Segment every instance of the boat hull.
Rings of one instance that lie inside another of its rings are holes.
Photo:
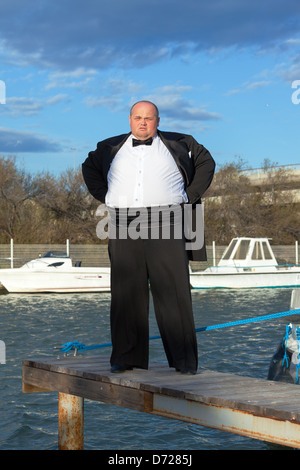
[[[217,288],[230,289],[257,288],[283,288],[300,287],[300,271],[296,272],[286,271],[279,273],[274,273],[266,271],[266,272],[233,273],[210,273],[200,272],[190,273],[190,280],[191,286],[195,289],[219,289]]]
[[[3,270],[0,271],[0,281],[3,287],[10,293],[63,293],[86,292],[110,292],[110,268],[78,268],[74,267],[67,270],[61,270],[48,268],[47,272],[40,270],[30,270],[26,271],[20,268]]]

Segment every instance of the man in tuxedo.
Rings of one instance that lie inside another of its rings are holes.
[[[148,369],[149,341],[148,313],[149,309],[149,282],[153,299],[155,314],[169,366],[184,374],[195,374],[198,366],[198,356],[189,280],[188,259],[206,260],[205,245],[193,249],[192,242],[187,252],[184,228],[184,208],[191,206],[194,214],[213,178],[215,163],[209,152],[191,136],[178,133],[158,131],[159,111],[155,104],[148,101],[140,101],[131,107],[129,119],[131,132],[99,142],[95,151],[91,151],[82,166],[84,180],[91,194],[108,207],[114,229],[109,240],[109,252],[111,264],[111,335],[112,339],[111,372],[122,372],[134,367]]]

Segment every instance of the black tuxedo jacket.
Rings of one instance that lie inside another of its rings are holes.
[[[158,131],[159,136],[170,152],[174,159],[183,177],[189,204],[197,204],[201,203],[201,197],[210,185],[214,174],[215,167],[215,163],[209,151],[195,140],[192,136],[184,134],[178,133]],[[130,135],[130,133],[128,133],[106,139],[98,143],[96,150],[89,152],[88,156],[82,166],[83,177],[90,193],[98,200],[104,203],[106,194],[108,189],[107,182],[107,175],[114,157]],[[197,261],[206,260],[206,251],[205,246],[200,250],[190,250],[188,253],[189,259]]]

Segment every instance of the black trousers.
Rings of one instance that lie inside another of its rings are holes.
[[[149,282],[151,290],[156,318],[169,366],[179,369],[191,369],[196,370],[198,365],[197,342],[196,338],[189,281],[188,262],[183,239],[128,239],[109,239],[109,249],[111,264],[111,333],[112,345],[111,364],[125,365],[147,369],[148,365],[149,343]]]

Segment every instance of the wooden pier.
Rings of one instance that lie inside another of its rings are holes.
[[[102,355],[88,356],[76,356],[30,360],[23,360],[23,393],[54,391],[59,393],[58,406],[58,449],[83,449],[83,407],[84,398],[196,424],[295,448],[300,448],[300,386],[205,370],[201,370],[195,375],[183,375],[163,364],[151,364],[149,370],[136,369],[119,374],[111,374],[108,357]]]

